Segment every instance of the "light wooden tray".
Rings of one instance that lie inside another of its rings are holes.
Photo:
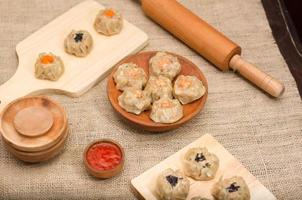
[[[13,77],[4,84],[0,86],[0,111],[10,102],[16,98],[31,94],[50,92],[64,93],[70,96],[80,96],[89,89],[99,80],[104,78],[112,67],[122,59],[130,54],[136,53],[146,45],[149,37],[141,30],[128,22],[124,19],[124,26],[121,33],[110,37],[99,34],[94,30],[93,25],[96,16],[99,11],[105,7],[93,0],[87,0],[74,7],[28,37],[17,45],[16,50],[19,60],[19,65],[17,70]],[[39,80],[34,77],[34,67],[36,60],[41,52],[51,52],[61,57],[65,66],[65,72],[61,78],[55,82],[44,80]],[[64,50],[64,41],[67,36],[73,29],[78,30],[86,30],[92,35],[94,43],[91,53],[86,57],[80,58],[67,54]]]
[[[215,140],[211,135],[207,134],[192,143],[182,149],[137,177],[131,180],[131,184],[136,193],[140,199],[152,200],[156,200],[157,198],[155,191],[156,184],[156,179],[159,173],[168,168],[177,169],[182,169],[181,159],[188,149],[195,147],[207,147],[209,151],[217,155],[220,161],[220,165],[217,173],[215,179],[208,181],[195,181],[189,177],[191,184],[189,195],[187,199],[189,200],[195,196],[201,196],[206,198],[213,199],[210,193],[210,191],[214,183],[218,181],[221,176],[228,178],[237,175],[243,177],[249,187],[251,195],[251,200],[276,200],[276,197],[264,186],[233,156],[216,140]]]

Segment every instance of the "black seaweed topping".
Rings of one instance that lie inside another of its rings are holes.
[[[75,37],[74,38],[74,39],[76,43],[81,42],[82,42],[83,38],[83,33],[76,33]]]
[[[167,176],[166,175],[166,179],[170,184],[171,186],[175,187],[177,185],[178,181],[178,177],[171,175]]]
[[[201,162],[207,159],[205,157],[202,153],[197,153],[195,159],[196,162]]]
[[[237,192],[239,190],[240,186],[238,186],[240,185],[236,186],[236,182],[233,183],[228,187],[225,189],[230,193]]]

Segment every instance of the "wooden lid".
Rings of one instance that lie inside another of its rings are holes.
[[[64,131],[67,125],[67,118],[66,114],[64,110],[59,104],[47,97],[43,96],[35,96],[33,97],[26,97],[18,99],[9,104],[3,111],[0,122],[0,130],[2,134],[4,140],[12,147],[21,151],[33,152],[40,151],[44,150],[52,146],[58,142],[63,136]],[[25,123],[35,123],[33,124],[23,124]],[[42,116],[39,120],[38,116]],[[44,124],[37,124],[42,122]]]
[[[33,107],[28,107],[21,110],[16,114],[13,122],[14,124],[15,129],[21,134],[25,136],[32,137],[34,137],[42,135],[46,133],[52,126],[54,121],[53,118],[52,113],[47,109],[43,107],[39,106],[31,106]]]
[[[171,130],[177,128],[190,120],[196,116],[203,108],[206,102],[208,94],[208,86],[207,81],[205,77],[199,68],[193,63],[187,59],[181,56],[172,53],[166,52],[177,57],[182,67],[180,74],[196,76],[200,80],[201,80],[206,89],[205,94],[199,99],[189,104],[183,105],[184,111],[184,116],[179,121],[170,124],[156,123],[150,119],[150,111],[145,111],[138,115],[133,114],[126,111],[120,106],[118,102],[118,97],[123,93],[117,89],[114,82],[113,75],[117,68],[109,75],[108,79],[107,90],[107,94],[111,104],[117,113],[119,113],[121,116],[134,125],[144,130],[155,132],[161,132]],[[143,68],[147,75],[149,74],[149,62],[150,58],[158,52],[143,52],[138,54],[127,57],[120,62],[117,66],[118,66],[124,63],[132,62]]]

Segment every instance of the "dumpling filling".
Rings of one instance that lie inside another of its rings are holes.
[[[181,75],[177,77],[177,78],[174,85],[174,96],[183,104],[187,104],[192,102],[200,98],[205,94],[206,90],[203,84],[197,77],[193,76],[187,76]]]
[[[89,54],[92,48],[93,42],[92,36],[89,33],[89,32],[83,30],[77,31],[73,30],[67,37],[64,42],[65,50],[67,53],[80,57],[84,57]]]
[[[99,12],[95,20],[94,25],[95,30],[99,33],[109,36],[117,34],[121,32],[123,25],[123,19],[120,13],[117,11],[111,8],[107,8],[109,9],[102,10]]]
[[[192,148],[187,151],[182,161],[184,167],[184,171],[186,175],[191,177],[196,180],[202,180],[202,181],[206,180],[210,180],[214,178],[219,166],[219,161],[216,155],[208,152],[207,148]]]
[[[172,85],[171,80],[163,76],[155,77],[156,76],[151,76],[148,81],[145,89],[151,96],[153,102],[158,100],[163,97],[168,97],[172,99]]]
[[[116,84],[117,89],[121,90],[122,91],[126,89],[127,88],[133,87],[139,89],[144,89],[142,88],[146,85],[147,79],[147,78],[146,74],[144,70],[133,63],[125,63],[121,65],[120,65],[114,74],[114,76],[113,77]]]
[[[167,200],[185,200],[188,195],[190,186],[190,182],[189,181],[179,170],[175,171],[171,169],[166,169],[158,176],[157,181],[157,193],[160,198],[160,199]]]
[[[158,76],[162,75],[170,79],[171,81],[180,73],[181,69],[181,65],[178,60],[178,58],[170,54],[168,54],[164,52],[158,52],[157,54],[150,59],[149,64],[150,68],[149,69],[151,75]]]
[[[151,97],[145,92],[139,89],[133,88],[129,88],[125,90],[118,98],[119,105],[125,110],[128,112],[138,115],[142,112],[150,108],[151,104]]]
[[[42,79],[54,81],[58,80],[64,72],[64,66],[63,62],[60,57],[53,55],[55,54],[49,53],[41,53],[35,64],[35,77],[39,79]]]
[[[161,123],[173,123],[177,121],[183,117],[183,108],[179,102],[179,101],[175,99],[171,99],[167,97],[165,97],[153,103],[152,110],[150,116],[150,117],[154,122]]]
[[[213,196],[215,199],[220,200],[250,200],[250,194],[249,189],[246,183],[243,178],[238,176],[234,176],[234,177],[222,180],[222,178],[216,183],[214,185],[211,192]]]

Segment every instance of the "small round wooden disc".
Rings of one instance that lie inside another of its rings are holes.
[[[52,113],[45,108],[44,108],[40,106],[31,106],[33,107],[28,107],[21,110],[17,113],[14,119],[14,126],[19,133],[25,136],[32,137],[34,137],[42,135],[48,131],[52,126],[54,121],[53,118]]]

